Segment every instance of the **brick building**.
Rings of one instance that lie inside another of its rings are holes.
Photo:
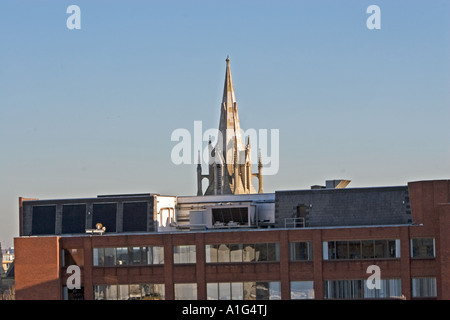
[[[200,160],[197,169],[197,196],[187,197],[146,194],[97,196],[93,198],[44,200],[19,198],[20,234],[15,240],[15,263],[16,299],[23,299],[292,299],[450,299],[450,180],[410,182],[407,186],[362,188],[347,188],[349,180],[330,180],[323,186],[314,186],[307,190],[278,191],[264,194],[261,157],[258,161],[258,171],[253,173],[250,141],[245,142],[241,133],[235,94],[231,77],[229,58],[227,62],[219,125],[220,138],[214,147],[209,143],[209,173],[203,175]],[[71,289],[72,273],[72,265],[80,268],[80,289]],[[206,191],[201,190],[203,178],[209,180]],[[371,277],[379,275],[380,281],[373,283]],[[257,178],[259,186],[253,185],[253,178]]]
[[[45,200],[20,199],[20,236],[15,239],[15,253],[16,299],[329,299],[450,299],[450,180],[409,182],[407,186],[362,188],[316,187],[306,190],[280,191],[268,194],[225,195],[188,197],[164,196],[150,194],[99,196],[94,198]],[[78,265],[81,271],[81,289],[67,289],[67,267]],[[370,266],[378,266],[381,279],[379,289],[369,289]],[[101,235],[92,231],[99,222],[107,229]]]

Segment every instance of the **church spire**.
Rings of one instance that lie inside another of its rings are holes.
[[[204,195],[223,194],[235,194],[256,193],[251,178],[256,174],[252,174],[252,167],[250,155],[250,140],[246,147],[241,131],[235,94],[231,73],[230,60],[229,55],[226,60],[226,69],[219,124],[219,133],[217,143],[213,150],[210,142],[209,145],[210,151],[209,174],[208,178],[209,185]]]
[[[231,104],[237,103],[236,102],[236,100],[233,85],[230,66],[230,61],[229,56],[227,56],[226,63],[227,63],[226,70],[225,81],[224,86],[222,103]]]
[[[231,172],[234,160],[233,148],[236,147],[238,153],[238,159],[241,159],[240,153],[245,151],[245,145],[241,133],[236,100],[230,68],[230,60],[227,56],[226,63],[226,70],[220,118],[219,126],[219,130],[221,134],[222,140],[221,150],[223,151],[226,164],[228,165]],[[236,145],[234,139],[236,136]]]

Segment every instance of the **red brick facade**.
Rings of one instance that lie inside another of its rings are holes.
[[[16,295],[17,299],[62,299],[62,288],[66,281],[65,268],[61,267],[61,249],[83,249],[84,261],[81,271],[85,299],[94,299],[93,286],[103,284],[165,283],[165,298],[169,300],[174,299],[174,283],[197,283],[197,298],[201,300],[206,299],[206,283],[213,282],[257,281],[279,281],[281,285],[281,299],[290,299],[290,281],[305,280],[314,281],[314,291],[315,299],[324,299],[324,280],[365,279],[370,275],[366,273],[368,265],[376,265],[380,267],[382,278],[401,278],[402,293],[407,300],[412,298],[411,278],[435,277],[437,286],[437,299],[450,299],[450,180],[408,183],[413,220],[412,226],[386,226],[289,229],[266,229],[218,232],[214,231],[167,233],[129,234],[65,237],[54,236],[44,237],[20,237],[15,239],[16,261],[15,259]],[[353,239],[400,239],[400,257],[393,259],[361,260],[323,260],[322,245],[324,241]],[[246,263],[206,263],[205,245],[225,243],[248,243],[273,242],[279,243],[280,259],[276,262]],[[149,266],[93,267],[93,247],[117,247],[150,246],[164,246],[164,264]],[[410,238],[435,238],[435,258],[418,259],[410,257]],[[308,241],[313,243],[313,261],[289,261],[290,242]],[[174,264],[172,248],[177,245],[196,245],[196,263],[191,265],[183,264]]]

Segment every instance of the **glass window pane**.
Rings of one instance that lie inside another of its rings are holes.
[[[72,265],[83,266],[84,264],[84,250],[80,248],[72,248],[70,249],[62,249],[63,261],[63,266],[67,267],[68,266]]]
[[[387,240],[375,240],[375,258],[384,258],[388,257],[388,245]]]
[[[165,298],[165,288],[164,284],[142,284],[144,285],[140,285],[143,298],[141,299],[146,300],[164,300]]]
[[[129,285],[120,285],[118,286],[119,290],[119,300],[128,300],[129,298]]]
[[[130,284],[129,287],[129,299],[132,300],[140,300],[142,297],[142,293],[141,286],[137,284]]]
[[[184,264],[189,263],[195,263],[196,261],[196,256],[195,245],[182,245],[173,247],[174,263]]]
[[[95,286],[94,287],[94,299],[97,300],[106,300],[106,286],[104,285],[97,285]]]
[[[399,298],[402,296],[401,279],[389,279],[388,282],[388,297],[395,297]]]
[[[117,285],[106,285],[106,300],[117,300],[118,298],[118,292]]]
[[[270,291],[269,282],[256,282],[256,300],[269,300],[270,298]]]
[[[336,242],[334,241],[329,241],[328,244],[328,259],[332,260],[337,259],[336,250]]]
[[[256,298],[256,282],[244,282],[243,285],[243,299],[246,300],[255,300]]]
[[[112,266],[116,265],[116,249],[114,248],[105,248],[105,256],[104,265],[107,266]]]
[[[349,259],[360,259],[361,257],[361,241],[350,241],[348,242],[349,250]]]
[[[281,286],[280,282],[269,282],[269,299],[272,300],[281,300]]]
[[[279,261],[279,244],[277,243],[268,243],[267,246],[267,261]]]
[[[416,239],[412,239],[412,257],[421,258],[427,258],[434,257],[434,239],[432,238],[420,238]]]
[[[150,249],[151,251],[151,247],[140,247],[141,253],[141,263],[142,265],[146,265],[151,264],[152,261],[151,260],[149,264],[149,255],[148,251]]]
[[[105,252],[104,248],[94,248],[93,251],[93,260],[94,266],[104,266],[105,264]]]
[[[268,261],[268,252],[267,243],[258,243],[256,244],[255,245],[255,252],[256,250],[255,257],[255,261]]]
[[[314,299],[314,288],[313,281],[293,281],[290,283],[291,287],[291,299]]]
[[[336,241],[336,258],[339,259],[348,259],[348,242],[346,241]]]
[[[218,287],[218,283],[207,283],[207,300],[218,300],[219,298]]]
[[[412,281],[412,293],[413,297],[436,297],[437,295],[436,284],[436,278],[413,278]]]
[[[227,282],[228,283],[219,283],[219,300],[231,300],[231,284]]]
[[[217,263],[218,259],[218,252],[217,254],[218,249],[218,245],[207,245],[205,246],[206,256],[206,263]]]
[[[164,247],[162,246],[154,246],[153,248],[152,246],[153,258],[153,264],[164,264]]]
[[[243,261],[246,262],[250,262],[255,261],[255,245],[253,244],[244,244],[243,247]]]
[[[185,283],[183,284],[175,284],[174,286],[175,296],[175,300],[196,300],[197,298],[197,284],[195,283]]]
[[[369,259],[374,258],[374,241],[372,240],[363,240],[362,242],[361,240],[362,252],[362,258],[365,259]]]
[[[141,263],[141,248],[139,247],[131,247],[130,250],[130,263],[133,265],[140,265]]]
[[[390,258],[396,258],[396,240],[388,240],[388,248],[387,257]]]
[[[126,247],[119,247],[121,248],[117,248],[117,265],[128,265],[128,248]]]
[[[232,283],[231,284],[231,299],[234,300],[243,300],[243,283],[241,282],[234,282]]]
[[[196,263],[196,247],[195,245],[191,245],[187,247],[189,247],[189,263]]]
[[[312,258],[312,253],[311,251],[312,247],[310,243],[308,242],[297,242],[293,243],[290,243],[291,253],[291,261],[302,261],[311,260]]]
[[[243,254],[242,245],[240,244],[231,244],[229,245],[230,253],[230,262],[242,262],[243,260]]]
[[[229,247],[225,244],[220,244],[218,248],[218,262],[230,262],[230,251]]]

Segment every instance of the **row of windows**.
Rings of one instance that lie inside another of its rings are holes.
[[[281,299],[281,289],[280,282],[223,282],[219,283],[207,283],[207,299],[210,300],[277,300]]]
[[[328,280],[324,282],[324,297],[327,299],[359,299],[382,298],[402,298],[401,283],[401,279],[380,279],[380,289],[369,289],[367,285],[367,280]],[[436,282],[436,278],[433,277],[429,278],[413,278],[411,282],[412,286],[412,298],[435,298],[437,295]]]
[[[165,288],[164,284],[126,284],[124,285],[98,285],[94,286],[94,299],[97,300],[165,300]]]
[[[333,241],[323,242],[323,256],[324,260],[353,259],[375,259],[398,258],[400,257],[400,240],[363,240],[341,241]]]
[[[400,240],[394,239],[392,240],[362,240],[340,241],[329,241],[323,242],[323,260],[370,259],[400,258]],[[278,243],[248,243],[246,244],[211,244],[205,246],[206,263],[229,263],[252,262],[280,262],[280,251]],[[143,265],[164,264],[164,249],[161,245],[151,247],[129,247],[107,248],[94,248],[94,266]],[[416,258],[427,258],[435,256],[435,246],[433,238],[411,239],[411,257]],[[312,242],[290,242],[290,261],[313,261],[313,249]],[[196,264],[196,245],[180,245],[173,247],[173,258],[175,264]]]
[[[382,279],[380,282],[380,289],[369,289],[367,285],[367,280],[329,280],[324,282],[324,295],[325,299],[352,299],[375,298],[399,298],[402,296],[401,283],[401,279]]]
[[[106,248],[93,248],[93,266],[114,266],[137,265],[156,265],[164,263],[164,247],[160,246],[152,246],[148,247],[128,247]]]
[[[118,207],[119,204],[122,208],[123,224],[123,232],[147,231],[147,218],[149,209],[149,205],[148,201],[135,201],[137,202],[111,203],[96,203],[92,204],[92,212],[88,213],[92,215],[92,223],[91,228],[95,228],[95,226],[99,221],[105,226],[107,232],[116,232],[116,226]],[[68,204],[62,206],[62,214],[61,233],[66,234],[81,233],[85,233],[86,228],[87,204]],[[41,205],[32,207],[32,235],[49,234],[55,234],[56,220],[56,205]]]
[[[233,263],[238,262],[256,262],[263,261],[268,262],[280,260],[279,243],[252,243],[250,244],[222,244],[206,245],[206,263],[225,263],[229,262]]]
[[[367,280],[324,280],[324,299],[402,299],[401,279],[380,279],[380,289],[368,289]],[[207,300],[281,300],[281,289],[280,282],[276,281],[267,282],[259,281],[255,282],[215,282],[206,284]],[[165,300],[165,284],[127,284],[125,285],[94,285],[94,300]],[[412,278],[412,298],[432,298],[437,296],[436,285],[436,278]],[[314,281],[290,281],[290,299],[315,299]],[[174,285],[175,300],[197,300],[197,283],[180,283]]]

